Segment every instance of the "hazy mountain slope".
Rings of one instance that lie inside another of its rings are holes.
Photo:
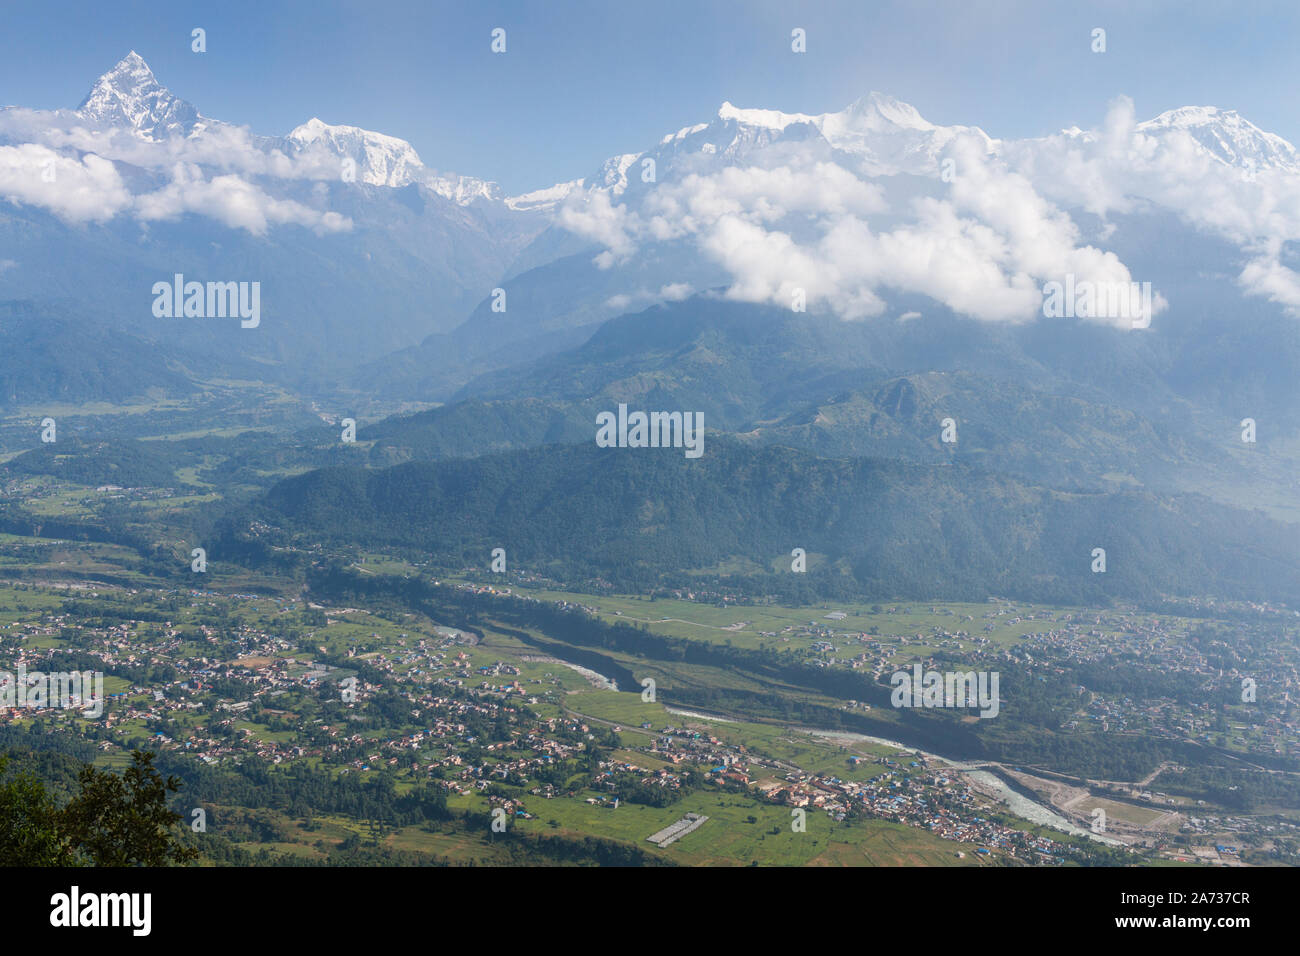
[[[159,348],[133,335],[107,332],[90,325],[84,316],[61,311],[51,303],[36,304],[28,301],[0,301],[0,406],[17,407],[46,402],[123,402],[152,393],[177,397],[193,393],[196,387],[181,366],[175,350]]]
[[[100,324],[187,350],[214,372],[233,361],[254,358],[267,376],[331,387],[339,382],[328,370],[365,362],[419,342],[431,333],[454,328],[491,289],[525,244],[547,224],[539,213],[509,207],[496,185],[427,168],[405,141],[353,127],[307,122],[285,137],[266,137],[208,117],[161,85],[134,52],[98,80],[78,111],[7,111],[0,115],[0,164],[15,163],[13,185],[0,173],[0,193],[15,201],[0,208],[0,298],[47,299],[54,290]],[[153,285],[180,273],[186,281],[259,283],[262,321],[254,329],[220,318],[158,319],[153,314]]]
[[[325,469],[287,480],[272,488],[257,509],[228,523],[226,546],[237,549],[298,539],[412,546],[444,560],[486,566],[490,549],[503,546],[514,566],[593,576],[628,584],[741,559],[756,567],[787,570],[791,548],[804,547],[821,567],[835,561],[857,587],[874,594],[978,596],[991,592],[1088,601],[1172,593],[1294,598],[1300,561],[1294,530],[1195,498],[1159,499],[1137,494],[1086,495],[1060,493],[959,466],[928,467],[868,460],[830,460],[780,448],[753,449],[715,438],[702,459],[688,460],[677,450],[598,449],[593,445],[545,448],[467,460],[407,464],[380,471]],[[1107,549],[1107,573],[1090,572],[1094,547]]]
[[[1006,327],[932,313],[924,318],[845,322],[837,318],[697,297],[609,321],[578,348],[478,378],[436,412],[393,418],[366,430],[375,463],[477,454],[554,442],[591,442],[596,414],[625,402],[630,408],[701,411],[709,431],[730,431],[748,441],[791,446],[830,456],[866,455],[932,463],[954,461],[1057,486],[1090,489],[1143,486],[1167,492],[1200,491],[1228,504],[1262,507],[1294,520],[1295,422],[1277,413],[1294,383],[1240,370],[1231,375],[1208,361],[1210,350],[1198,342],[1210,317],[1191,318],[1162,337],[1139,336],[1074,320]],[[1260,340],[1289,333],[1289,319],[1262,314],[1235,326],[1230,335]],[[1244,351],[1250,362],[1284,368],[1294,360],[1284,349]],[[1267,429],[1255,445],[1241,441],[1242,408]],[[940,441],[944,419],[955,421],[957,442]]]

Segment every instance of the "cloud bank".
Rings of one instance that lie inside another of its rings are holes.
[[[295,224],[323,233],[345,231],[353,225],[347,217],[272,195],[265,180],[338,179],[340,160],[317,148],[291,158],[252,136],[246,129],[216,123],[198,136],[152,142],[123,129],[98,129],[78,123],[74,114],[8,109],[0,111],[0,141],[19,144],[0,147],[0,200],[43,209],[71,224],[103,223],[125,214],[144,222],[175,219],[187,214],[208,217],[229,227],[263,236],[272,226]],[[144,180],[168,180],[159,188],[140,187],[140,170],[150,174]]]
[[[1106,218],[1157,206],[1172,211],[1189,224],[1238,245],[1245,264],[1236,278],[1245,293],[1262,296],[1300,314],[1300,275],[1283,261],[1287,243],[1300,240],[1300,173],[1285,167],[1256,168],[1250,157],[1235,166],[1214,154],[1178,123],[1137,123],[1132,100],[1122,97],[1112,103],[1100,128],[1023,141],[999,141],[992,152],[987,138],[964,133],[946,138],[941,155],[901,176],[874,171],[871,163],[842,156],[828,163],[822,142],[810,140],[801,159],[790,145],[748,157],[749,164],[691,173],[615,202],[607,190],[571,195],[557,217],[562,226],[604,247],[596,262],[604,268],[642,253],[656,242],[684,242],[725,272],[730,298],[789,306],[800,296],[849,320],[880,314],[890,293],[923,294],[961,314],[985,321],[1026,322],[1043,316],[1043,286],[1070,276],[1078,286],[1127,287],[1139,280],[1115,254],[1085,240],[1068,210],[1081,210],[1103,219],[1102,241],[1115,227]],[[1092,320],[1132,328],[1127,316],[1101,314]],[[1157,289],[1150,312],[1159,313],[1168,305]],[[1260,137],[1278,141],[1242,123]]]

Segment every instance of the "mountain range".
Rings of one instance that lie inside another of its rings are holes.
[[[586,176],[509,196],[494,182],[429,167],[406,140],[313,117],[280,137],[208,117],[161,84],[134,51],[98,80],[76,110],[0,109],[0,330],[0,403],[23,409],[54,401],[183,400],[215,382],[273,384],[337,418],[364,411],[351,461],[391,475],[411,501],[450,479],[419,464],[489,457],[455,475],[595,467],[576,446],[591,445],[595,415],[619,406],[700,411],[731,462],[761,462],[777,446],[822,460],[893,460],[920,471],[858,468],[843,472],[889,493],[848,489],[822,503],[837,513],[902,494],[918,523],[924,507],[898,483],[916,482],[977,510],[978,495],[953,491],[953,478],[989,483],[988,494],[1045,507],[1058,495],[1102,495],[1099,516],[1154,511],[1138,523],[1190,549],[1178,526],[1204,501],[1222,548],[1239,549],[1233,522],[1285,538],[1297,509],[1300,281],[1293,244],[1300,239],[1300,161],[1293,146],[1228,109],[1186,106],[1140,122],[1131,101],[1116,99],[1099,125],[1025,140],[999,139],[974,126],[935,126],[909,104],[873,91],[837,113],[805,114],[722,105],[712,118],[665,135],[642,150],[588,163]],[[218,471],[269,490],[256,519],[287,534],[333,521],[297,506],[340,481],[359,495],[388,494],[381,479],[314,472],[281,488],[263,476],[339,459],[334,434],[296,433],[247,443]],[[255,329],[223,317],[157,317],[152,288],[180,273],[187,282],[259,282],[263,317]],[[1145,285],[1145,314],[1045,315],[1044,287],[1064,280],[1070,288]],[[789,528],[745,529],[722,519],[712,533],[760,564]],[[407,542],[417,515],[376,504],[363,538]],[[832,534],[826,548],[861,581],[877,581],[869,553]],[[1043,541],[1051,528],[1035,525],[1025,553],[1065,574],[1073,559]],[[470,515],[442,513],[469,550],[497,533]],[[679,560],[712,566],[737,554],[685,553],[661,543],[662,569]],[[676,478],[644,474],[639,507]],[[637,534],[606,526],[624,565]],[[538,558],[593,570],[576,556],[537,546]],[[24,474],[49,470],[60,456],[27,455]],[[717,496],[726,481],[713,471],[693,493]],[[998,532],[968,512],[991,555]],[[1224,555],[1204,553],[1195,567],[1229,567]],[[916,553],[897,572],[914,576],[925,561]],[[1152,575],[1140,589],[1159,590],[1175,577]],[[1259,560],[1288,568],[1285,548]],[[674,513],[666,526],[686,528],[692,516]],[[546,522],[520,532],[547,541]],[[941,439],[942,422],[952,421],[957,441]],[[975,575],[971,587],[1005,583]],[[774,506],[762,488],[753,506]],[[1259,438],[1242,441],[1247,418]]]
[[[494,183],[427,167],[409,142],[380,133],[312,118],[280,137],[210,118],[163,86],[134,51],[96,81],[77,110],[0,109],[0,250],[0,299],[45,300],[54,291],[100,323],[182,351],[196,376],[237,369],[317,391],[375,389],[377,367],[388,394],[443,401],[476,375],[580,344],[608,318],[715,290],[730,299],[788,305],[793,288],[804,289],[811,309],[858,321],[906,314],[890,304],[915,295],[963,316],[993,323],[1035,321],[1043,282],[1067,272],[1113,282],[1154,274],[1146,262],[1115,253],[1131,220],[1140,250],[1142,224],[1163,214],[1180,243],[1227,242],[1237,262],[1215,290],[1234,305],[1251,296],[1294,307],[1285,243],[1300,226],[1287,203],[1300,178],[1295,148],[1229,110],[1189,106],[1138,124],[1121,101],[1096,131],[1072,127],[1039,140],[997,140],[976,127],[931,125],[912,105],[872,92],[841,111],[814,115],[722,105],[712,120],[680,128],[647,148],[593,163],[589,175],[509,197]],[[267,318],[254,335],[215,321],[161,322],[150,313],[152,284],[180,272],[199,281],[261,281]],[[1163,188],[1173,164],[1217,187],[1214,198]],[[1193,261],[1182,276],[1157,277],[1157,312],[1185,279],[1212,268]],[[989,228],[1003,247],[992,249],[980,231]]]

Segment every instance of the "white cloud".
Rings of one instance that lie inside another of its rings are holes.
[[[291,157],[265,139],[253,135],[247,128],[220,123],[211,123],[198,135],[153,141],[142,138],[132,130],[121,128],[97,128],[86,125],[74,112],[50,112],[11,108],[0,112],[0,139],[43,145],[62,152],[91,152],[108,159],[151,171],[167,171],[179,163],[196,164],[216,170],[236,172],[248,176],[267,176],[283,179],[339,179],[339,158],[326,156],[324,150],[308,150]]]
[[[173,173],[173,182],[160,190],[137,197],[135,205],[138,217],[144,221],[173,220],[187,213],[199,214],[215,219],[232,228],[241,228],[257,235],[264,235],[270,225],[298,224],[322,232],[334,232],[350,228],[352,222],[336,213],[318,211],[294,201],[275,199],[258,187],[232,174],[217,176],[208,181],[197,168],[178,164]]]
[[[569,230],[601,244],[606,247],[606,251],[597,257],[597,265],[603,269],[608,268],[631,255],[635,247],[630,234],[636,219],[623,204],[614,205],[605,192],[595,192],[581,198],[575,197],[560,207],[558,216],[560,224]]]
[[[1259,251],[1255,257],[1249,260],[1238,277],[1238,281],[1248,294],[1266,297],[1270,301],[1279,303],[1293,312],[1300,311],[1300,274],[1282,264],[1279,260],[1280,246],[1274,245]]]
[[[657,238],[670,238],[674,235],[692,232],[704,224],[717,221],[725,216],[735,216],[753,222],[777,222],[792,214],[837,218],[847,215],[862,215],[886,211],[882,190],[874,184],[864,182],[843,168],[830,163],[818,162],[803,167],[785,166],[775,168],[749,167],[727,167],[712,175],[689,174],[679,185],[669,184],[651,193],[646,203],[652,234]]]
[[[131,205],[131,196],[112,163],[96,155],[86,155],[80,160],[66,157],[47,147],[34,144],[25,144],[0,148],[0,197],[13,202],[45,208],[63,220],[74,223],[101,222],[110,219]]]
[[[1074,221],[1036,191],[1030,179],[987,155],[984,143],[971,136],[952,145],[960,173],[949,192],[913,200],[892,210],[885,191],[889,179],[866,182],[840,166],[792,158],[783,167],[726,167],[713,174],[694,174],[652,190],[638,209],[615,203],[602,191],[569,200],[559,219],[564,226],[605,246],[599,264],[625,261],[644,243],[681,240],[691,244],[729,276],[728,298],[790,307],[802,291],[810,306],[817,303],[850,320],[881,314],[885,307],[884,290],[926,294],[956,311],[982,320],[1024,322],[1042,315],[1042,284],[1072,272],[1079,281],[1128,284],[1131,273],[1115,255],[1081,243]],[[892,228],[876,232],[869,220],[887,215]],[[1131,320],[1114,317],[1106,320],[1129,327]]]
[[[339,160],[314,149],[292,158],[260,141],[244,128],[215,123],[198,136],[151,142],[125,129],[89,129],[72,113],[7,109],[0,112],[0,140],[23,141],[21,145],[0,147],[0,198],[48,210],[68,223],[104,222],[126,212],[144,221],[176,218],[186,213],[207,216],[229,226],[264,235],[270,226],[294,223],[324,232],[350,229],[352,221],[336,213],[316,210],[296,201],[276,198],[249,178],[266,177],[273,180],[338,179]],[[114,163],[171,176],[171,182],[160,189],[133,195]]]
[[[1179,126],[1139,125],[1132,100],[1120,96],[1097,128],[1022,141],[999,141],[995,156],[981,138],[958,134],[944,149],[957,171],[950,186],[876,174],[863,167],[865,179],[824,160],[820,142],[785,144],[751,155],[754,165],[692,174],[649,190],[638,206],[615,205],[605,193],[591,193],[586,204],[572,196],[560,223],[605,246],[601,264],[627,260],[644,244],[667,241],[686,242],[726,272],[734,298],[788,305],[795,288],[847,318],[878,314],[886,290],[922,293],[964,314],[991,321],[1028,321],[1040,314],[1043,284],[1072,275],[1079,284],[1124,285],[1141,280],[1114,254],[1092,244],[1110,241],[1117,226],[1107,217],[1160,207],[1242,248],[1245,265],[1235,278],[1245,293],[1269,298],[1300,315],[1300,273],[1283,262],[1285,244],[1300,242],[1300,175],[1283,168],[1244,169],[1224,163]],[[1103,219],[1094,241],[1084,241],[1068,210],[1082,209]],[[924,197],[904,199],[899,183],[920,187]],[[1167,305],[1156,289],[1153,312]],[[1128,328],[1125,317],[1108,320]]]
[[[607,307],[621,311],[628,311],[633,307],[641,307],[655,302],[680,301],[689,297],[695,291],[689,283],[671,283],[663,286],[656,292],[643,288],[627,293],[620,293],[610,297],[604,303]]]
[[[1300,313],[1300,276],[1278,261],[1283,243],[1300,240],[1300,177],[1283,169],[1265,169],[1254,172],[1227,165],[1203,149],[1186,130],[1175,128],[1156,134],[1138,129],[1132,100],[1122,96],[1111,105],[1100,129],[1081,136],[1060,135],[1008,144],[1007,158],[1032,180],[1037,189],[1057,202],[1080,207],[1099,216],[1130,212],[1149,204],[1167,208],[1194,226],[1208,230],[1242,247],[1250,258],[1237,280],[1247,294],[1264,296]]]

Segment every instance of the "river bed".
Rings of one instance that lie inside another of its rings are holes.
[[[664,710],[673,715],[706,720],[724,723],[739,723],[736,720],[715,715],[665,706]]]

